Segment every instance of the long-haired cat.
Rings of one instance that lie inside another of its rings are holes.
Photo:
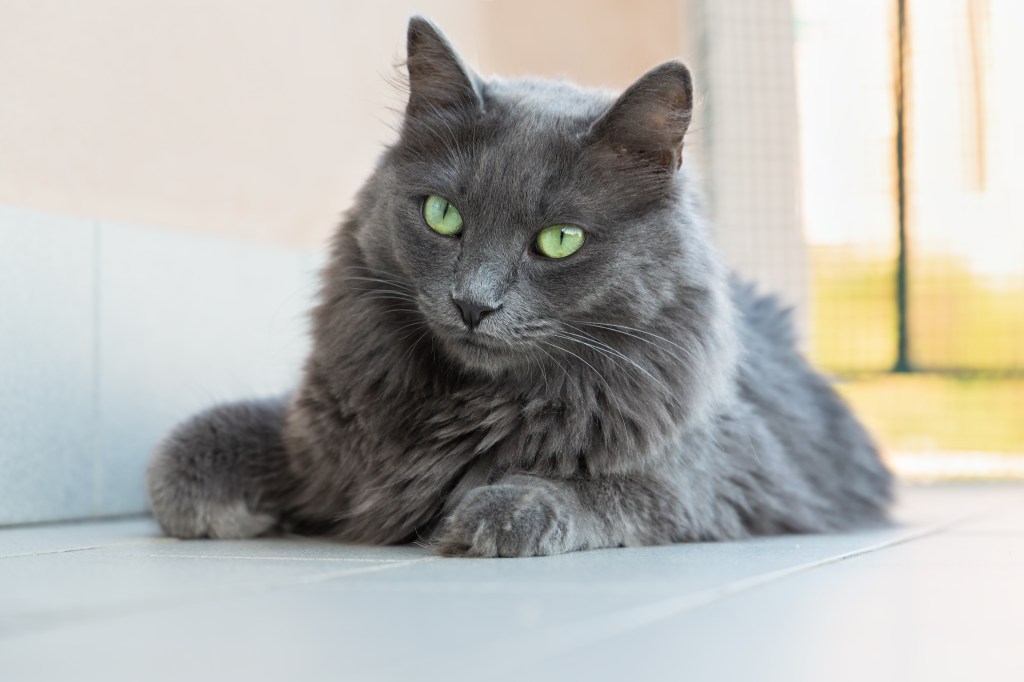
[[[351,542],[398,543],[422,539],[447,555],[528,556],[605,547],[741,538],[759,534],[828,531],[881,521],[890,500],[891,478],[864,429],[826,382],[800,357],[785,311],[728,275],[712,245],[681,157],[693,101],[690,72],[678,61],[653,68],[618,97],[558,81],[483,79],[467,68],[438,29],[420,17],[408,26],[409,99],[398,139],[383,155],[336,235],[313,317],[313,346],[297,390],[285,399],[220,405],[179,426],[157,450],[148,475],[153,512],[166,532],[181,537],[248,537],[276,530],[324,534]]]

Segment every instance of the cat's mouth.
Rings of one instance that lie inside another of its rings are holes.
[[[497,351],[503,349],[507,349],[508,344],[487,335],[476,332],[468,332],[460,336],[460,342],[470,347],[482,349],[490,351]]]
[[[503,339],[480,331],[462,331],[446,334],[443,344],[450,356],[465,367],[488,373],[500,372],[518,364],[519,356],[514,345]]]
[[[501,335],[478,329],[468,330],[464,325],[452,323],[446,320],[442,321],[432,320],[430,324],[435,338],[448,357],[464,367],[490,374],[503,371],[519,364],[522,360],[522,346],[513,339],[508,339]]]

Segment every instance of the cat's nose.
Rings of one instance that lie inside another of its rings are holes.
[[[463,320],[469,329],[474,329],[484,317],[498,310],[501,305],[493,306],[475,301],[456,298],[453,298],[453,302],[459,310]]]

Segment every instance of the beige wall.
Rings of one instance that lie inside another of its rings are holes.
[[[694,67],[699,106],[688,139],[687,163],[701,168],[709,186],[718,237],[731,263],[801,307],[807,297],[800,219],[792,23],[789,0],[404,0],[374,3],[310,0],[2,0],[0,12],[0,202],[85,217],[298,245],[321,245],[394,132],[388,127],[405,101],[392,84],[404,55],[404,22],[413,11],[429,15],[446,30],[467,59],[483,73],[564,77],[589,85],[623,88],[654,64],[681,57]]]
[[[681,29],[675,0],[541,2],[536,0],[353,2],[329,0],[3,0],[0,11],[0,202],[83,216],[295,244],[318,244],[327,236],[392,133],[387,125],[403,98],[388,82],[404,55],[404,27],[409,13],[422,12],[441,24],[470,61],[486,73],[562,75],[588,84],[622,87],[652,65],[680,54]]]

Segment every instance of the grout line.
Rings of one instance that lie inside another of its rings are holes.
[[[8,623],[0,622],[0,641],[17,637],[37,634],[42,631],[73,627],[101,620],[137,615],[172,608],[205,604],[216,600],[265,594],[294,587],[324,583],[349,576],[380,572],[438,560],[441,557],[424,557],[418,559],[315,573],[300,577],[284,578],[266,582],[245,584],[233,589],[217,589],[144,599],[114,606],[92,606],[69,610],[27,613],[8,619]],[[25,622],[16,630],[11,627],[16,617]]]
[[[151,538],[147,539],[140,539],[116,542],[99,545],[90,545],[32,552],[13,554],[0,555],[0,559],[10,559],[64,554],[77,552],[97,550],[108,548],[131,546],[142,546],[156,544],[161,544],[178,542],[177,538]]]
[[[144,521],[152,522],[155,528],[155,521],[148,511],[145,512],[119,513],[85,517],[81,516],[4,524],[0,524],[0,538],[7,531],[59,529],[79,528],[95,525],[107,525],[111,524]]]
[[[360,557],[342,557],[338,556],[306,557],[243,555],[201,555],[185,553],[154,553],[141,551],[111,555],[115,557],[156,558],[175,558],[209,560],[276,561],[364,562],[385,563],[403,563],[434,557],[428,556],[418,556],[406,558]],[[183,542],[179,539],[171,537],[159,537],[115,542],[98,545],[88,545],[33,552],[0,555],[0,559],[22,558],[62,554],[125,547],[138,547],[142,548],[157,545],[177,544]]]
[[[372,557],[360,558],[338,557],[327,556],[321,557],[258,556],[254,555],[206,555],[161,553],[157,554],[145,553],[125,553],[117,556],[128,556],[140,558],[171,558],[209,560],[273,561],[316,562],[362,562],[385,563],[405,563],[434,557],[424,556],[419,556],[411,558],[395,559]]]
[[[271,589],[299,585],[314,584],[328,582],[340,577],[390,570],[410,565],[426,563],[441,560],[441,557],[432,556],[402,561],[397,561],[378,564],[378,565],[314,574],[301,579],[294,579],[286,581],[281,581],[276,585],[272,584]]]

